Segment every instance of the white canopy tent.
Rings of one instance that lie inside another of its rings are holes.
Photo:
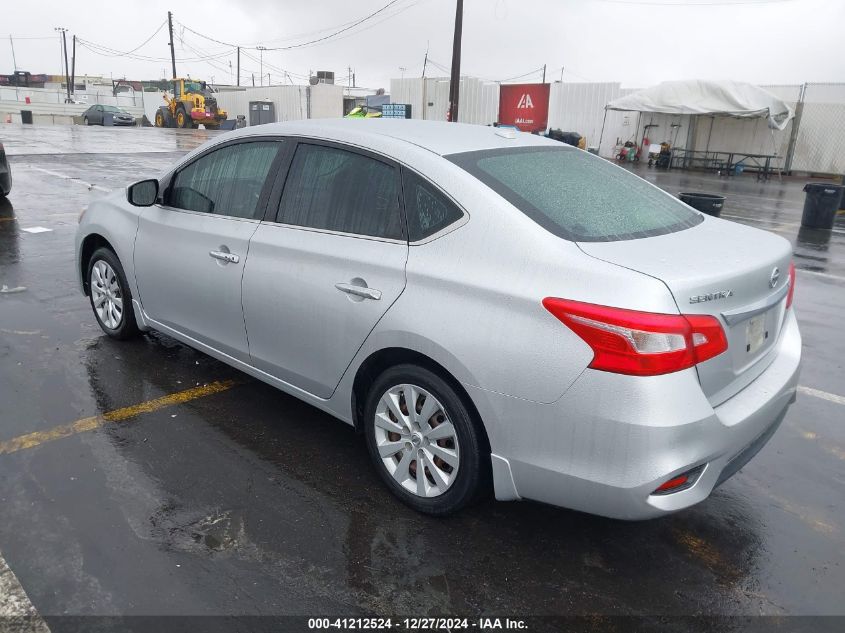
[[[649,88],[632,93],[609,102],[605,107],[605,122],[608,110],[658,113],[662,114],[744,118],[766,118],[774,140],[774,130],[784,130],[794,115],[791,107],[779,98],[760,87],[748,83],[725,80],[721,81],[703,80],[686,80],[682,81],[668,81]],[[604,133],[603,121],[599,147]]]

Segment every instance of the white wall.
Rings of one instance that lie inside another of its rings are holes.
[[[226,110],[229,119],[234,119],[239,115],[243,115],[249,122],[249,102],[268,99],[274,103],[276,112],[277,121],[299,120],[307,118],[307,86],[272,86],[272,87],[222,88],[216,96],[218,101],[218,106]]]
[[[391,103],[406,103],[412,105],[412,118],[442,121],[446,120],[449,103],[449,78],[422,78],[391,79]],[[471,77],[463,77],[461,81],[458,120],[465,123],[490,125],[498,120],[499,92],[499,84]]]
[[[338,118],[343,116],[343,86],[331,84],[318,84],[308,87],[309,101],[308,118],[314,119],[325,118]]]
[[[109,105],[117,105],[139,119],[144,115],[144,109],[140,95],[135,99],[121,99],[110,94],[101,96],[99,100],[92,98],[85,104],[68,104],[63,102],[67,94],[43,89],[2,87],[0,91],[0,122],[10,121],[18,124],[21,120],[20,110],[27,110],[33,112],[33,123],[38,124],[72,124],[74,116],[80,116],[91,105],[98,103]],[[25,103],[25,96],[30,96],[30,104]],[[138,105],[133,105],[137,99]],[[20,101],[15,97],[21,96]]]

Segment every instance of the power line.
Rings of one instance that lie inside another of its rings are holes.
[[[128,56],[134,53],[143,47],[153,39],[161,30],[165,25],[167,21],[165,19],[149,37],[140,44],[134,48],[129,51],[119,52],[108,56]]]
[[[504,79],[492,80],[498,83],[503,83],[526,77],[537,74],[543,71],[543,67],[541,67],[526,73],[512,77]]]
[[[263,50],[291,50],[301,48],[318,44],[334,38],[364,23],[381,14],[398,3],[408,1],[406,0],[392,0],[366,16],[343,25],[327,35],[304,42],[287,46],[267,47]],[[248,46],[236,44],[217,39],[195,30],[179,21],[179,25],[186,30],[205,39],[222,45],[257,50],[257,46]],[[417,0],[385,17],[393,17],[418,4],[424,0]]]
[[[1,36],[3,39],[12,37],[15,40],[55,40],[55,36],[14,36],[10,34],[5,34]]]
[[[328,35],[304,43],[276,48],[279,50],[290,50],[318,43],[334,37],[351,29],[374,17],[402,0],[391,0],[390,2],[368,15]]]
[[[145,55],[141,55],[136,53],[126,53],[77,37],[77,42],[82,46],[92,52],[99,55],[109,57],[123,56],[134,60],[155,62],[170,61],[170,57],[158,57]],[[208,59],[218,59],[231,54],[231,50],[220,53],[196,58],[176,58],[179,62],[201,61]]]

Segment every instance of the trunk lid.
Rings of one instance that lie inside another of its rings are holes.
[[[652,276],[664,282],[672,294],[681,314],[710,314],[721,321],[728,340],[728,351],[697,366],[701,386],[713,406],[721,404],[754,380],[773,359],[773,350],[784,320],[792,246],[784,239],[768,232],[706,216],[703,222],[689,229],[649,238],[604,242],[578,242],[579,248],[592,257]]]

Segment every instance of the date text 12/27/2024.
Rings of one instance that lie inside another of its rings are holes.
[[[527,630],[527,626],[524,620],[508,618],[484,617],[475,619],[438,617],[404,618],[398,619],[373,617],[371,618],[309,618],[307,627],[311,630],[328,630],[332,629],[347,630],[377,630],[398,629],[414,631],[437,631],[474,630],[481,632],[503,630]]]

